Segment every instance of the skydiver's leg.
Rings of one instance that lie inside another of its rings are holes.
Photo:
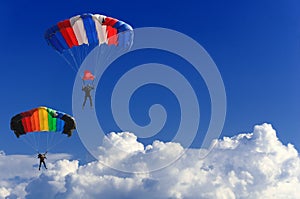
[[[39,169],[40,170],[42,162],[40,160]]]
[[[87,96],[89,97],[90,105],[90,107],[94,106],[92,104],[92,100],[91,96]]]
[[[82,108],[84,108],[87,98],[87,96],[85,96]]]
[[[43,164],[45,168],[46,170],[47,168],[45,162],[43,160]]]

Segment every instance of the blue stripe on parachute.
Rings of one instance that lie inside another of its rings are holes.
[[[121,21],[117,21],[114,25],[113,27],[116,28],[118,33],[130,30],[132,30],[132,27],[125,23],[126,22]]]
[[[127,50],[130,48],[131,48],[131,47],[133,43],[132,40],[133,42],[133,30],[129,30],[125,31],[119,34],[120,35],[122,35],[124,43],[123,44],[123,48]]]
[[[61,45],[63,49],[63,50],[68,49],[69,49],[69,47],[66,42],[64,38],[61,33],[62,32],[57,31],[59,32],[56,32],[54,36],[55,36]]]
[[[66,49],[69,49],[69,47],[66,42],[60,31],[59,27],[56,25],[54,25],[46,31],[45,36],[45,37],[47,40],[55,49],[61,53]]]
[[[63,48],[56,36],[54,35],[57,30],[57,28],[53,27],[49,28],[45,33],[45,38],[49,45],[51,45],[54,49],[60,53],[62,53],[63,49]]]
[[[63,131],[63,129],[65,122],[63,120],[59,119],[57,119],[56,127],[56,131],[59,132]]]
[[[85,14],[81,15],[81,17],[83,21],[84,26],[88,40],[89,44],[91,45],[95,44],[97,45],[99,44],[96,28],[96,26],[91,14]]]
[[[63,131],[63,130],[65,123],[61,118],[65,115],[65,113],[57,111],[56,112],[56,119],[57,117],[56,124],[56,131],[59,132]]]

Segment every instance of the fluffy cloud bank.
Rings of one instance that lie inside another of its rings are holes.
[[[199,159],[200,149],[188,149],[182,157],[167,167],[153,172],[145,173],[127,173],[118,171],[105,166],[105,164],[116,165],[121,163],[124,167],[134,167],[138,172],[140,168],[147,169],[163,160],[172,157],[172,151],[185,150],[177,143],[164,143],[156,140],[152,145],[146,146],[138,142],[136,136],[130,133],[111,133],[106,139],[101,149],[101,161],[96,161],[80,166],[78,160],[71,160],[63,154],[49,154],[65,159],[48,161],[48,171],[40,173],[36,172],[36,168],[32,168],[32,157],[24,156],[17,157],[22,163],[24,170],[20,170],[19,165],[14,166],[8,162],[17,156],[0,154],[0,198],[92,198],[153,199],[187,199],[216,198],[220,199],[249,198],[288,198],[295,199],[299,197],[300,183],[300,161],[298,153],[291,144],[284,145],[278,140],[275,130],[268,124],[254,126],[254,132],[246,134],[240,134],[230,138],[226,137],[216,141],[214,148],[205,159]],[[116,152],[112,144],[118,144],[127,153]],[[147,156],[147,160],[143,157],[150,152],[156,151],[155,155]]]

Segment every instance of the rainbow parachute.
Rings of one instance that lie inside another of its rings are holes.
[[[12,129],[16,135],[18,137],[25,134],[33,132],[61,132],[68,135],[70,137],[72,134],[72,132],[76,127],[74,118],[64,113],[45,107],[39,107],[28,111],[20,113],[11,118],[11,122],[10,124]]]

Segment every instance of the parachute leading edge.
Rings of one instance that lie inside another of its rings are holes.
[[[28,133],[35,132],[61,132],[68,135],[69,138],[72,134],[73,130],[75,130],[76,126],[74,118],[67,114],[45,107],[39,107],[28,111],[20,113],[11,118],[10,128],[13,130],[17,137]]]

